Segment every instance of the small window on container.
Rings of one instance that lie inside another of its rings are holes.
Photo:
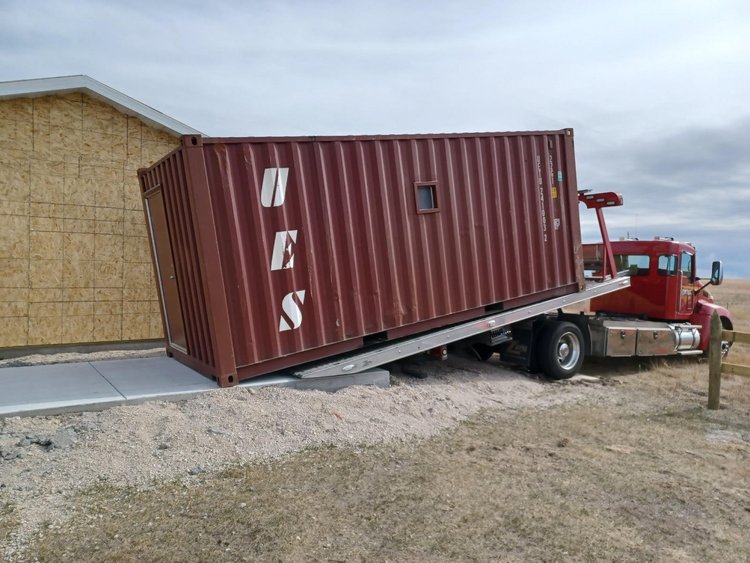
[[[430,213],[439,211],[435,182],[417,182],[415,186],[416,208],[418,213]]]

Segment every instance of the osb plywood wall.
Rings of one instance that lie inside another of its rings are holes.
[[[0,101],[0,347],[134,340],[162,337],[162,327],[136,171],[162,157],[178,144],[178,139],[87,95],[75,93],[66,95]]]

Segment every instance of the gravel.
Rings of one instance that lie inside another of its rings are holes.
[[[353,387],[334,393],[268,387],[257,390],[240,388],[219,389],[191,400],[176,402],[152,402],[95,412],[38,417],[0,419],[0,499],[14,503],[21,525],[1,554],[11,561],[41,524],[56,525],[65,520],[70,497],[97,483],[144,488],[166,481],[196,482],[204,474],[233,466],[271,460],[310,447],[325,445],[364,447],[386,441],[427,438],[485,408],[517,409],[531,407],[544,408],[605,391],[600,387],[588,385],[565,385],[543,382],[503,369],[494,361],[482,363],[453,355],[448,361],[424,364],[429,377],[422,379],[392,374],[391,388]]]
[[[164,347],[154,348],[130,350],[105,350],[94,352],[66,352],[54,354],[35,354],[19,357],[0,359],[0,368],[7,367],[22,367],[46,364],[81,362],[135,358],[152,357],[159,357],[165,355]]]

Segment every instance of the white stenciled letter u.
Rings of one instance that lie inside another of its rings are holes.
[[[263,207],[278,207],[283,205],[285,198],[288,174],[289,168],[266,168],[264,171],[261,194],[261,203]]]
[[[282,308],[283,312],[280,318],[279,332],[287,331],[296,329],[300,327],[302,323],[302,312],[300,307],[304,302],[306,290],[292,292],[286,295],[282,301]]]

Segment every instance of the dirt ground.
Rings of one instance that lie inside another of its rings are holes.
[[[599,378],[564,384],[545,382],[501,369],[494,359],[486,364],[455,358],[432,367],[433,376],[423,380],[396,375],[391,390],[351,389],[331,395],[288,390],[222,391],[191,401],[122,407],[99,413],[5,420],[0,427],[0,446],[9,459],[0,460],[0,555],[11,561],[358,561],[512,561],[516,560],[749,561],[750,552],[750,380],[736,376],[724,377],[720,411],[705,410],[708,364],[698,359],[586,362],[583,373]],[[732,308],[740,330],[750,330],[750,282],[729,281],[713,291],[718,302]],[[729,356],[732,362],[750,364],[749,350],[735,347]]]

